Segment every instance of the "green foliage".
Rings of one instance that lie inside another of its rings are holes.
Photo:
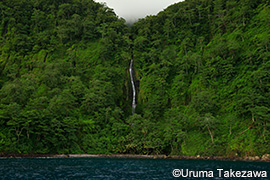
[[[39,153],[115,153],[197,155],[220,155],[233,156],[262,155],[269,152],[270,146],[270,63],[269,59],[270,35],[269,2],[265,0],[230,0],[188,0],[172,5],[155,16],[149,16],[128,27],[123,19],[117,17],[112,9],[91,0],[65,0],[61,1],[41,0],[5,0],[0,3],[1,14],[0,31],[0,152]],[[137,94],[137,112],[131,116],[131,87],[128,70],[131,57],[134,61],[134,76]]]
[[[140,82],[138,97],[139,103],[143,108],[141,114],[143,118],[148,118],[157,123],[163,122],[164,133],[156,138],[164,138],[165,143],[163,149],[165,153],[193,155],[199,154],[210,155],[224,155],[233,156],[237,153],[242,156],[266,153],[269,142],[265,135],[269,132],[269,75],[269,25],[266,14],[269,10],[269,4],[265,1],[226,1],[222,0],[204,1],[205,0],[195,1],[190,0],[172,5],[156,16],[151,16],[140,20],[132,26],[134,45],[133,50],[135,66],[137,71],[137,78]],[[261,141],[265,145],[257,148]]]

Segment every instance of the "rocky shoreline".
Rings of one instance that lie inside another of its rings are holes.
[[[104,154],[36,154],[28,153],[30,154],[22,153],[0,153],[0,159],[9,158],[124,158],[145,159],[182,159],[203,160],[212,160],[233,161],[261,161],[270,162],[270,154],[266,154],[261,157],[257,156],[243,157],[233,157],[213,156],[199,156],[201,155],[196,156],[192,156],[174,155],[144,155],[124,154],[112,154],[108,155]]]

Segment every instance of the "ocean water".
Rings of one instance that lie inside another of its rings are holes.
[[[253,162],[231,161],[197,160],[186,160],[164,159],[130,159],[84,158],[65,158],[61,159],[49,158],[26,158],[24,159],[0,159],[0,179],[7,180],[33,180],[48,180],[52,179],[67,180],[136,180],[140,179],[145,180],[190,179],[235,179],[259,179],[270,180],[270,162]],[[243,177],[224,177],[224,172],[229,170],[234,171],[230,176],[236,176],[237,171],[256,171],[260,172],[264,171],[267,173],[267,177],[258,178],[252,177],[247,178]],[[188,172],[194,171],[195,172],[202,171],[213,172],[213,177],[190,177],[194,175],[186,174],[188,168]],[[176,176],[179,176],[180,171],[180,177],[173,177],[173,170]],[[221,176],[219,176],[219,171],[216,169],[223,169],[223,171],[220,170]]]

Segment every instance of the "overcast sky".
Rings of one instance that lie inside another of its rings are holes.
[[[127,21],[135,21],[140,18],[143,18],[148,15],[155,15],[170,5],[184,0],[94,0],[97,2],[105,2],[107,6],[113,9],[114,9],[114,11],[119,17],[123,17]]]

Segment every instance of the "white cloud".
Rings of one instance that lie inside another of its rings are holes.
[[[108,7],[112,8],[116,14],[120,17],[122,17],[128,21],[134,21],[140,18],[143,18],[148,15],[155,15],[170,5],[184,0],[94,0],[97,2],[104,2],[106,3]]]

